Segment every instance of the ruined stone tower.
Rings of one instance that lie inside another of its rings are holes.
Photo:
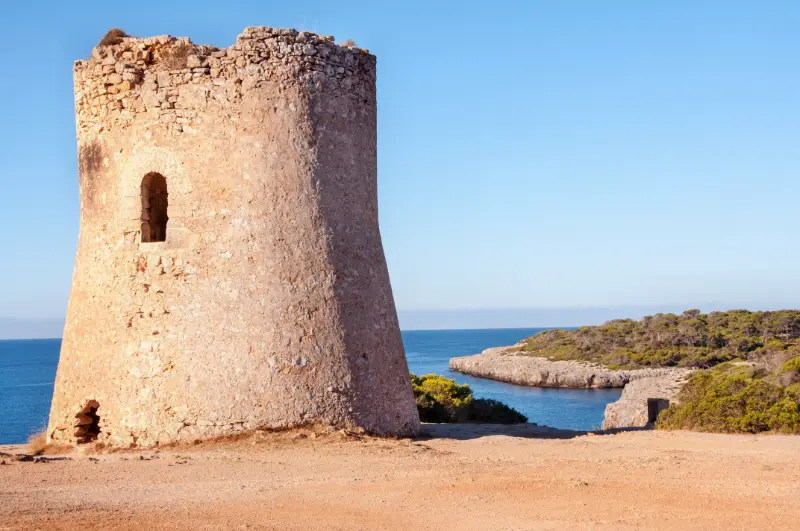
[[[78,442],[96,439],[114,445],[148,445],[224,435],[244,429],[291,426],[314,421],[361,427],[377,433],[406,435],[418,431],[419,426],[378,227],[376,187],[376,124],[375,57],[358,48],[339,46],[330,38],[292,30],[250,27],[227,50],[170,37],[105,39],[87,61],[77,61],[74,70],[80,174],[80,234],[71,294],[48,430],[49,440]]]

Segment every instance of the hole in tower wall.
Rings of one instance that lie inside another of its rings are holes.
[[[99,424],[100,418],[98,414],[99,404],[96,400],[89,400],[82,410],[76,415],[75,430],[74,436],[78,439],[79,444],[91,442],[97,439],[100,433],[100,428]]]
[[[142,211],[141,218],[141,242],[164,242],[166,238],[166,230],[168,219],[168,197],[166,180],[160,173],[149,173],[142,179],[141,190]]]

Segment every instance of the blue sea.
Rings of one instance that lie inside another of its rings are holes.
[[[493,346],[510,345],[541,330],[530,328],[525,329],[450,330],[432,331],[403,331],[403,338],[410,370],[417,374],[437,373],[470,385],[477,397],[493,398],[509,404],[528,416],[529,421],[553,427],[584,430],[601,425],[605,405],[619,398],[620,390],[559,390],[531,388],[476,378],[448,371],[449,357],[474,354]],[[61,339],[0,340],[0,416],[0,444],[24,443],[29,435],[46,427],[61,343]]]
[[[30,435],[45,428],[49,411],[61,343],[61,339],[39,339],[35,340],[0,340],[0,410],[3,414],[0,418],[0,444],[24,443]]]

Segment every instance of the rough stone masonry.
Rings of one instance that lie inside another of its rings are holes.
[[[83,442],[97,441],[116,446],[145,446],[226,435],[241,430],[316,422],[359,427],[382,434],[410,435],[419,425],[378,226],[377,206],[375,57],[362,49],[334,44],[333,38],[287,29],[250,27],[226,50],[167,36],[142,39],[122,38],[115,44],[95,47],[89,60],[75,62],[74,73],[80,184],[80,233],[71,294],[48,429],[49,441]]]

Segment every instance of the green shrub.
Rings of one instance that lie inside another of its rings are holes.
[[[732,374],[721,371],[702,371],[692,376],[679,395],[679,404],[671,407],[660,415],[656,426],[660,429],[687,429],[701,431],[740,433],[756,433],[769,431],[795,433],[800,432],[800,400],[792,390],[739,372]]]
[[[414,390],[414,396],[416,400],[420,419],[424,422],[456,422],[462,407],[468,402],[472,400],[472,389],[467,385],[459,385],[453,380],[434,374],[427,374],[423,376],[418,376],[411,374],[411,386]]]
[[[412,374],[411,380],[417,407],[421,421],[439,423],[472,422],[511,424],[527,422],[527,417],[510,407],[498,401],[489,399],[475,399],[468,384],[460,385],[453,380],[439,375],[431,374],[419,376]]]
[[[779,370],[778,381],[784,385],[788,385],[800,383],[800,356],[790,359],[783,363]]]
[[[800,383],[794,383],[786,386],[786,391],[789,396],[794,398],[798,402],[800,402]]]
[[[468,385],[459,385],[454,381],[438,375],[430,374],[418,377],[412,374],[412,385],[420,418],[424,422],[456,422],[458,414],[463,406],[472,399],[472,392]]]
[[[800,356],[790,359],[783,363],[780,370],[781,373],[792,373],[796,374],[800,377]]]
[[[459,421],[466,422],[489,423],[494,424],[509,424],[526,423],[529,419],[517,410],[499,401],[492,399],[485,399],[480,398],[472,400],[465,409],[466,417]]]

